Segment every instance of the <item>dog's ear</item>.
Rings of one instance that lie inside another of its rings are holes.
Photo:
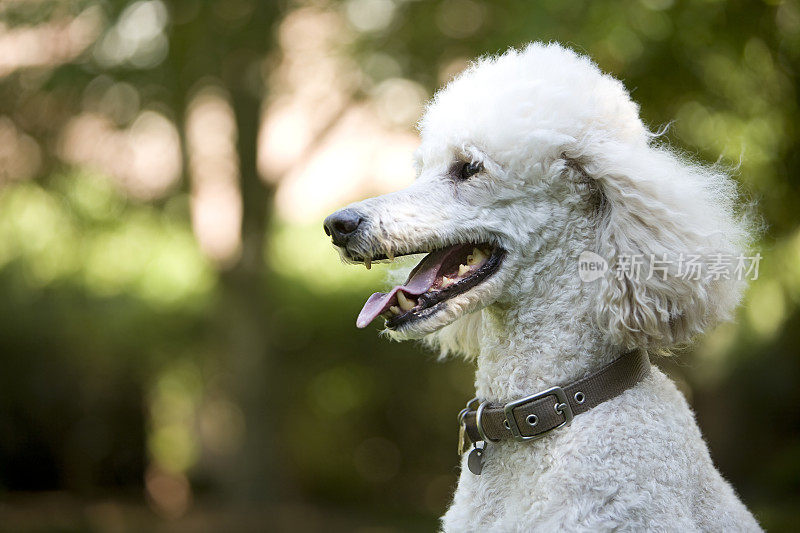
[[[741,257],[746,257],[752,238],[752,226],[746,217],[737,212],[738,195],[736,185],[725,171],[688,162],[665,147],[605,142],[590,145],[577,156],[583,172],[598,185],[597,220],[598,234],[596,252],[608,261],[609,269],[601,279],[596,314],[600,328],[616,343],[628,347],[666,348],[689,340],[721,320],[729,319],[740,298],[746,283],[741,272],[734,272]]]

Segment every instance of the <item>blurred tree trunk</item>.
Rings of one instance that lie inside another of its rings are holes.
[[[282,2],[262,2],[248,1],[250,12],[237,22],[219,18],[224,6],[223,2],[190,4],[172,2],[171,9],[179,23],[173,26],[170,41],[171,63],[167,70],[173,82],[175,107],[184,111],[198,85],[208,81],[221,83],[229,94],[237,128],[237,147],[242,202],[241,255],[234,264],[220,272],[220,297],[211,340],[220,340],[221,366],[228,378],[223,384],[225,391],[241,410],[246,423],[242,446],[210,473],[230,500],[240,502],[276,499],[281,485],[280,459],[272,430],[276,426],[274,365],[270,355],[269,316],[271,309],[266,288],[267,270],[264,255],[273,197],[273,187],[260,179],[257,169],[257,144],[262,105],[265,89],[260,70],[261,62],[274,50],[273,32]]]
[[[238,131],[237,145],[240,165],[242,205],[242,244],[241,257],[234,266],[221,274],[222,304],[220,309],[222,322],[226,326],[229,343],[230,368],[234,382],[232,393],[244,414],[246,430],[242,449],[236,455],[228,483],[233,496],[238,500],[250,500],[275,497],[279,481],[277,450],[273,440],[276,412],[270,409],[276,405],[273,395],[275,391],[274,366],[269,356],[268,330],[270,307],[265,283],[266,269],[264,254],[269,219],[272,209],[273,190],[259,177],[256,166],[258,133],[261,102],[246,86],[234,85],[229,87]],[[246,72],[252,65],[247,57],[241,57],[242,67]]]
[[[258,3],[246,27],[231,33],[229,51],[221,66],[221,77],[230,93],[237,129],[237,151],[239,158],[242,217],[241,229],[242,245],[240,258],[232,267],[221,274],[222,303],[220,310],[222,321],[227,330],[230,368],[233,380],[231,393],[245,416],[245,433],[241,449],[232,459],[232,467],[227,481],[228,495],[239,502],[273,500],[281,496],[278,490],[282,485],[281,461],[273,427],[277,427],[275,363],[270,355],[269,325],[271,309],[266,286],[267,267],[264,256],[269,221],[272,213],[273,188],[260,178],[257,167],[257,142],[265,89],[259,68],[272,43],[271,34],[275,13],[271,2]]]

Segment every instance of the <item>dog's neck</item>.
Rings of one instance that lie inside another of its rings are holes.
[[[607,342],[594,324],[594,303],[597,297],[597,283],[583,283],[578,276],[577,261],[581,251],[590,249],[593,235],[585,235],[581,239],[572,234],[567,241],[573,244],[565,248],[563,243],[550,249],[537,251],[537,264],[547,265],[537,272],[531,272],[528,279],[520,279],[514,291],[517,296],[508,302],[495,304],[483,310],[481,343],[476,376],[476,390],[479,398],[494,401],[504,402],[534,393],[553,386],[561,386],[582,378],[619,356],[622,349]]]

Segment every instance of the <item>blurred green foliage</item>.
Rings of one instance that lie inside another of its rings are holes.
[[[0,64],[0,118],[11,120],[20,154],[31,154],[29,166],[14,166],[0,149],[0,314],[0,503],[0,520],[16,530],[66,526],[79,529],[148,528],[164,517],[191,528],[194,515],[223,530],[270,521],[276,528],[356,529],[360,524],[429,531],[445,507],[456,478],[454,414],[472,392],[472,367],[461,362],[436,363],[417,346],[392,344],[352,325],[359,306],[384,276],[380,267],[369,273],[341,266],[318,225],[283,221],[271,210],[279,175],[260,179],[255,168],[259,110],[269,98],[267,78],[281,58],[280,23],[291,12],[307,8],[336,15],[350,36],[336,53],[352,59],[360,70],[354,100],[369,100],[381,81],[408,78],[430,93],[477,55],[495,53],[531,40],[557,40],[589,54],[626,83],[654,131],[671,122],[668,139],[697,159],[731,165],[766,222],[761,278],[753,284],[736,324],[719,327],[693,350],[659,363],[676,378],[694,406],[716,462],[769,530],[792,530],[800,501],[800,353],[800,279],[798,81],[800,58],[800,6],[794,1],[749,2],[648,0],[629,2],[351,0],[344,2],[173,1],[164,2],[14,0],[0,4],[0,39],[17,31],[52,28],[77,17],[97,25],[88,46],[72,56],[62,49],[48,60]],[[155,198],[137,198],[102,171],[64,160],[61,136],[74,117],[88,110],[105,114],[119,128],[130,126],[141,110],[156,110],[175,124],[185,156],[187,107],[199,84],[211,80],[229,94],[238,133],[236,143],[242,202],[242,256],[226,266],[205,257],[193,233],[186,163],[178,184]],[[25,511],[50,508],[44,490],[70,493],[78,510],[99,498],[117,502],[112,513],[56,511],[55,516]],[[156,18],[153,32],[120,48],[110,47],[134,12]],[[124,105],[110,106],[92,92],[117,83]],[[247,514],[254,507],[270,509],[267,515]],[[128,511],[147,502],[152,511]]]

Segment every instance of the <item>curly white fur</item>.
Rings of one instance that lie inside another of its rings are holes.
[[[678,276],[674,262],[664,280],[660,276],[619,279],[610,271],[598,281],[583,284],[577,274],[578,256],[587,249],[607,259],[613,267],[623,254],[643,254],[646,272],[650,253],[675,261],[680,254],[696,254],[706,261],[715,254],[737,255],[747,250],[752,232],[746,218],[736,213],[737,189],[725,171],[692,163],[659,143],[639,119],[638,108],[620,82],[602,73],[590,60],[560,46],[537,44],[478,61],[436,95],[420,123],[422,143],[417,155],[419,178],[409,189],[354,204],[366,221],[360,236],[348,245],[347,254],[364,257],[388,250],[399,253],[463,242],[492,242],[508,251],[499,271],[482,284],[450,300],[441,312],[388,333],[398,339],[421,338],[446,353],[460,354],[477,360],[476,387],[479,398],[501,403],[586,376],[627,349],[667,350],[730,317],[742,294],[745,282],[709,276],[706,262],[700,280]],[[690,408],[672,383],[656,368],[647,379],[629,391],[574,419],[573,424],[532,443],[505,442],[488,446],[483,474],[477,477],[463,467],[454,502],[442,520],[445,531],[757,531],[758,524],[713,465]],[[460,161],[482,161],[485,170],[465,182],[452,178],[452,167]]]

